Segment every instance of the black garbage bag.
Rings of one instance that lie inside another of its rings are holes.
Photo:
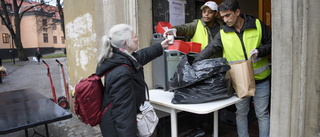
[[[231,85],[231,79],[226,77],[226,72],[231,69],[225,58],[221,58],[207,59],[192,64],[194,57],[186,55],[180,62],[176,71],[173,77],[170,81],[170,86],[173,88],[170,90],[174,92],[174,98],[172,99],[172,103],[177,104],[191,104],[202,103],[220,99],[231,97],[234,93],[234,91]]]
[[[174,97],[171,102],[175,104],[194,104],[208,102],[212,101],[226,98],[230,97],[234,95],[234,91],[231,85],[231,79],[229,78],[225,78],[225,74],[217,74],[212,77],[198,82],[192,85],[185,87],[172,90],[174,93]]]
[[[226,72],[230,70],[230,66],[225,58],[220,58],[206,59],[199,61],[198,61],[193,64],[192,63],[194,59],[194,57],[193,56],[185,55],[178,64],[177,69],[172,77],[169,82],[171,88],[173,89],[182,88],[203,80],[209,78],[214,75]]]
[[[194,59],[194,57],[190,56],[188,54],[183,57],[182,58],[178,65],[177,64],[177,69],[174,74],[172,78],[169,80],[169,84],[171,88],[181,88],[185,86],[195,82],[197,77],[195,72],[192,66],[191,65]]]

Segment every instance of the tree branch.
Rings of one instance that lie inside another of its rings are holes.
[[[1,0],[1,6],[3,10],[5,16],[4,18],[2,14],[0,14],[2,21],[4,21],[6,27],[8,28],[13,25],[10,24],[12,24],[10,18],[9,19],[9,14],[7,10],[6,4],[5,4],[4,0]]]
[[[41,4],[31,4],[34,6],[27,6],[29,7],[20,13],[20,18],[22,18],[24,14],[25,13],[31,9],[38,6],[43,5],[45,4],[43,3],[44,4],[39,3]],[[21,8],[21,7],[20,6],[20,8]]]

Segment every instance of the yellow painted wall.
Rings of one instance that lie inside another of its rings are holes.
[[[150,42],[152,33],[152,12],[151,1],[147,0],[125,0],[121,1],[115,0],[104,1],[98,0],[91,1],[83,0],[69,0],[64,3],[66,7],[64,11],[65,15],[66,33],[66,40],[68,56],[67,55],[69,77],[70,79],[70,89],[72,90],[77,82],[82,78],[86,77],[95,72],[97,61],[96,59],[98,55],[100,38],[104,35],[107,35],[108,30],[115,24],[124,23],[131,25],[139,35],[139,42],[140,48],[150,46]],[[152,86],[152,82],[151,63],[145,66],[146,80],[149,86]]]
[[[0,31],[1,35],[0,36],[1,36],[0,43],[0,49],[10,49],[12,45],[12,38],[10,34],[10,33],[5,25],[2,25],[2,23],[0,23]],[[3,43],[3,40],[2,35],[4,34],[9,34],[10,35],[9,42],[10,43]]]
[[[74,86],[80,79],[88,76],[93,73],[96,67],[96,58],[98,50],[97,46],[96,31],[99,28],[96,28],[95,21],[96,16],[103,14],[101,12],[95,14],[94,1],[81,0],[69,0],[64,2],[66,8],[64,9],[65,14],[66,36],[66,41],[67,47],[66,49],[68,54],[67,59],[68,73],[70,80],[69,85],[70,83],[71,88],[68,88],[72,90]]]
[[[21,26],[21,40],[24,48],[32,48],[43,47],[48,48],[52,47],[57,48],[65,48],[66,44],[63,44],[61,40],[61,36],[63,36],[63,33],[61,29],[61,24],[57,22],[57,29],[52,31],[52,27],[49,24],[48,26],[47,32],[45,32],[41,29],[39,29],[42,23],[43,22],[41,22],[43,17],[37,17],[33,15],[29,16],[25,16],[22,18],[20,28]],[[0,43],[0,49],[9,49],[12,41],[10,37],[10,43],[3,43],[2,38],[1,36]],[[6,25],[0,25],[0,34],[6,33],[10,34],[8,30],[5,26]],[[48,43],[44,43],[43,38],[43,33],[47,33],[48,35]],[[53,36],[57,36],[58,43],[56,44],[53,43]],[[52,23],[52,19],[45,17],[47,20],[48,24]]]
[[[61,28],[61,24],[59,23],[57,23],[56,28],[56,30],[52,30],[53,34],[53,36],[57,36],[57,43],[55,44],[54,42],[53,45],[55,48],[65,48],[65,42],[63,45],[62,40],[62,38],[60,37],[64,36],[63,33],[63,32]],[[52,40],[53,42],[53,37]]]
[[[40,39],[38,32],[37,34],[38,27],[37,25],[35,16],[26,16],[22,18],[21,23],[21,33],[22,41],[24,48],[34,48],[39,47],[40,40],[42,40],[42,35]]]
[[[1,32],[0,37],[1,35],[0,44],[0,49],[10,49],[11,44],[12,42],[11,37],[10,35],[9,42],[10,43],[3,43],[3,40],[2,35],[5,34],[10,34],[6,27],[4,25],[0,25],[0,30],[3,30],[1,31],[0,32]]]

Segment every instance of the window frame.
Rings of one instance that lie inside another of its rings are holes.
[[[57,25],[56,24],[52,24],[52,30],[56,30],[57,29]]]
[[[61,43],[64,44],[65,44],[65,40],[64,36],[61,36]]]
[[[43,42],[45,43],[49,43],[48,33],[43,33]]]
[[[2,39],[3,43],[9,43],[10,41],[10,35],[7,33],[2,33]]]
[[[54,44],[58,44],[57,36],[53,36],[53,42]]]
[[[42,19],[42,24],[44,27],[48,25],[47,22],[48,24],[47,19]]]
[[[4,25],[5,25],[5,20],[1,19],[1,24]]]

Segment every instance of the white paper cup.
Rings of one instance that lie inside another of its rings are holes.
[[[168,35],[167,38],[170,39],[172,39],[167,43],[172,44],[174,43],[174,35]]]

